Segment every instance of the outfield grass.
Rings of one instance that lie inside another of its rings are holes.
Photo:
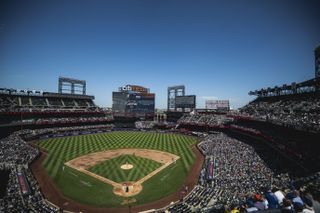
[[[192,152],[190,145],[197,143],[194,137],[172,134],[157,133],[137,132],[121,131],[115,132],[57,138],[43,140],[38,143],[40,147],[46,149],[49,154],[43,165],[46,170],[60,188],[64,195],[79,202],[101,207],[120,207],[123,200],[127,199],[113,194],[112,190],[112,186],[101,182],[96,179],[70,168],[63,166],[65,162],[80,156],[105,150],[128,148],[154,149],[169,152],[181,157],[176,163],[171,165],[143,183],[143,188],[142,192],[133,197],[138,201],[132,205],[141,204],[157,200],[174,192],[182,185],[194,161],[195,157]]]
[[[155,161],[137,156],[129,155],[122,155],[105,161],[104,161],[91,167],[87,170],[94,173],[111,180],[119,183],[127,181],[137,181],[158,168],[162,165],[162,164]],[[133,165],[133,168],[128,170],[121,169],[120,166],[127,163]]]

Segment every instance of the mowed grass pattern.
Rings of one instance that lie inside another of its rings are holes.
[[[137,181],[147,175],[161,166],[162,164],[155,161],[137,156],[129,155],[121,155],[121,156],[107,160],[94,166],[89,168],[88,171],[92,172],[101,176],[109,179],[118,183],[128,181]],[[127,163],[133,165],[133,168],[128,170],[121,169],[120,166]]]
[[[38,146],[48,151],[48,155],[43,164],[44,168],[59,187],[64,195],[79,202],[102,207],[119,207],[125,198],[115,196],[112,191],[112,187],[107,184],[101,184],[101,181],[95,180],[77,171],[65,168],[64,163],[79,156],[101,151],[125,148],[132,148],[151,149],[165,151],[180,156],[176,164],[167,168],[143,183],[143,191],[134,197],[137,201],[134,205],[141,204],[153,201],[170,194],[179,189],[182,185],[190,169],[194,162],[195,157],[190,146],[198,141],[194,137],[176,134],[158,133],[131,131],[112,131],[114,132],[85,135],[63,137],[47,139],[39,141]],[[95,191],[94,190],[99,190],[99,197]],[[84,184],[89,181],[91,184]]]

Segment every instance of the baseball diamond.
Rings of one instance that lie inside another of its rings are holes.
[[[38,146],[43,149],[47,150],[48,156],[42,165],[65,196],[80,203],[100,207],[123,207],[124,203],[127,203],[127,197],[131,198],[131,205],[138,205],[155,201],[161,198],[169,195],[181,188],[194,162],[195,157],[192,151],[191,146],[197,143],[196,138],[190,136],[165,133],[148,132],[126,131],[113,131],[113,132],[88,135],[72,136],[47,139],[38,142]],[[128,170],[120,169],[123,164],[132,164],[132,169]]]
[[[104,151],[81,156],[65,163],[66,165],[86,174],[96,178],[114,187],[114,193],[120,196],[129,197],[138,194],[142,189],[141,184],[161,171],[173,163],[177,161],[180,157],[170,153],[155,150],[143,149],[115,149],[117,150]],[[128,160],[134,161],[136,165],[137,169],[134,170],[127,173],[121,172],[122,168],[119,171],[118,164],[123,166],[123,162]],[[130,182],[130,189],[125,186],[122,191],[123,185],[127,186],[129,180]]]

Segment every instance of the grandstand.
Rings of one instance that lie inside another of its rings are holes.
[[[320,83],[320,78],[315,78],[298,84],[294,83],[290,86],[276,87],[272,89],[270,88],[266,90],[262,89],[254,92],[249,92],[250,95],[257,95],[256,99],[240,109],[241,114],[250,116],[255,119],[262,120],[280,125],[298,129],[305,131],[320,132],[320,119],[319,115],[320,97],[319,87]]]
[[[85,125],[88,124],[100,124],[112,121],[113,117],[111,111],[101,109],[94,104],[94,96],[74,94],[64,94],[58,93],[11,89],[1,88],[0,91],[0,122],[1,128],[11,127],[28,128],[41,128],[52,125],[59,126],[77,125],[80,123]]]
[[[320,168],[316,162],[320,161],[319,155],[312,150],[320,148],[318,141],[320,137],[320,119],[319,115],[320,97],[319,93],[315,92],[306,92],[308,93],[291,94],[266,97],[259,97],[247,105],[240,109],[239,113],[232,112],[227,114],[213,113],[203,113],[201,112],[190,115],[184,115],[178,122],[180,128],[188,129],[191,131],[228,131],[237,132],[243,134],[248,134],[260,140],[264,141],[267,145],[272,146],[277,150],[284,153],[287,156],[304,165],[304,167],[308,167],[309,172],[313,171],[318,171]]]
[[[97,108],[93,101],[95,96],[72,94],[66,94],[46,92],[23,90],[0,88],[0,101],[1,111],[4,112],[31,111],[29,112],[40,111],[46,111],[54,109],[61,111],[76,110],[96,110]]]
[[[306,194],[311,193],[314,199],[311,203],[319,203],[320,159],[318,152],[320,148],[319,140],[320,136],[320,121],[319,112],[320,106],[319,77],[303,82],[252,91],[248,94],[257,96],[257,98],[237,111],[226,113],[221,113],[213,111],[196,110],[191,114],[182,116],[178,121],[178,128],[184,131],[203,132],[213,133],[206,137],[198,146],[207,159],[199,176],[199,182],[188,198],[170,207],[168,211],[177,212],[211,212],[222,208],[229,212],[238,211],[243,212],[273,209],[286,208],[282,202],[293,203],[291,193],[300,198],[299,192],[291,189],[293,188],[300,189],[304,202]],[[255,164],[261,160],[264,162],[258,171],[249,171],[254,168],[249,166],[245,170],[241,171],[245,166]],[[213,182],[209,181],[211,172],[212,156],[214,156],[214,175]],[[261,194],[266,196],[260,200],[255,196]],[[263,202],[263,199],[268,201],[268,205],[258,205]],[[272,199],[281,192],[281,199]],[[258,175],[258,182],[251,177]],[[292,211],[300,211],[292,205]],[[249,173],[248,180],[242,179]],[[254,156],[258,157],[254,161],[250,162]],[[233,171],[237,164],[241,166]],[[246,189],[243,194],[239,189]],[[229,159],[233,163],[228,163]],[[258,187],[254,189],[249,187]],[[245,157],[250,152],[252,153]]]

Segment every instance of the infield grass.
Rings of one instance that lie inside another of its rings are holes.
[[[182,185],[190,169],[194,162],[195,157],[190,146],[198,141],[193,137],[175,134],[156,133],[129,131],[116,131],[108,133],[102,133],[89,135],[71,136],[59,138],[52,138],[39,141],[38,146],[48,151],[48,156],[42,165],[60,189],[65,196],[82,203],[100,207],[123,207],[122,202],[128,198],[119,197],[112,192],[113,188],[109,185],[64,165],[65,162],[80,156],[105,150],[129,148],[153,149],[168,152],[180,156],[176,163],[169,166],[142,184],[143,190],[138,195],[134,196],[136,202],[130,205],[136,205],[146,203],[157,200],[178,190]],[[143,172],[142,168],[136,173]],[[146,164],[145,167],[150,167]]]
[[[110,159],[91,167],[87,170],[91,172],[99,175],[106,178],[119,183],[127,181],[137,181],[158,168],[163,165],[155,161],[137,156],[129,155],[122,155],[115,158]],[[133,165],[133,168],[128,170],[121,169],[120,166],[127,163]]]

